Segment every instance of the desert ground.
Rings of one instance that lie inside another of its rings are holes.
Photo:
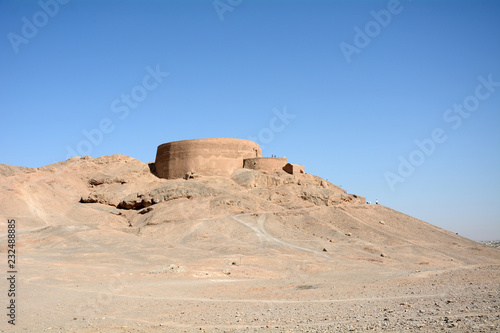
[[[4,314],[0,322],[1,332],[365,332],[496,332],[500,331],[500,250],[468,239],[381,205],[367,205],[363,197],[351,194],[323,179],[309,174],[291,175],[284,172],[268,173],[239,168],[229,177],[195,177],[191,179],[164,180],[154,176],[154,166],[123,155],[111,155],[97,158],[77,157],[41,168],[29,168],[0,165],[0,249],[3,259],[0,268],[4,275],[0,284]],[[9,289],[7,256],[9,248],[8,223],[15,219],[16,244],[15,325],[8,323]]]

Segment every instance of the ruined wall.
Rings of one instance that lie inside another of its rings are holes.
[[[199,175],[214,175],[227,176],[231,175],[233,171],[239,168],[243,168],[243,160],[247,158],[261,157],[262,153],[258,144],[248,140],[227,138],[211,138],[207,139],[198,139],[178,141],[163,144],[158,147],[155,164],[157,177],[170,179],[177,178],[183,178],[188,172],[194,172]]]
[[[244,160],[244,168],[252,169],[262,171],[268,171],[272,172],[280,170],[283,170],[283,168],[288,162],[286,158],[274,157],[260,157],[256,158],[249,158]]]
[[[290,174],[294,175],[297,174],[303,174],[305,173],[305,169],[304,166],[297,164],[293,164],[287,163],[283,168],[283,170]]]

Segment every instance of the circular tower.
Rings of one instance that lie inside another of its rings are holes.
[[[231,175],[233,171],[239,168],[243,168],[243,160],[247,158],[258,157],[262,156],[261,150],[257,143],[248,140],[228,138],[210,138],[206,139],[199,139],[176,141],[163,144],[158,146],[155,164],[157,176],[166,179],[182,178],[188,173],[193,172],[199,175],[214,175],[227,176]]]

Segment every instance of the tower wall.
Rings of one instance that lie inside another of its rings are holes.
[[[259,157],[255,158],[249,158],[244,160],[244,168],[252,169],[262,171],[268,171],[272,172],[276,171],[283,170],[283,168],[288,162],[286,158],[274,157]]]
[[[305,172],[304,166],[297,164],[293,164],[287,163],[283,168],[283,170],[290,174],[294,175],[297,174],[304,174]]]
[[[167,179],[182,178],[189,172],[193,172],[199,175],[214,175],[227,176],[231,175],[233,171],[239,168],[243,168],[243,160],[249,158],[261,157],[262,153],[260,148],[257,143],[248,140],[228,138],[211,138],[207,139],[196,139],[170,142],[158,146],[155,164],[156,170],[158,177]]]

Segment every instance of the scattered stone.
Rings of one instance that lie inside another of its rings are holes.
[[[143,208],[140,212],[139,210],[139,214],[145,214],[153,210],[153,208],[149,207],[144,209]]]
[[[304,290],[314,289],[318,288],[312,285],[300,285],[296,287],[296,289],[300,290]]]
[[[193,171],[186,173],[184,177],[185,180],[194,179],[200,177]]]
[[[150,271],[149,270],[149,274],[155,274],[172,273],[170,272],[177,273],[186,272],[186,270],[187,270],[185,266],[181,266],[172,264],[169,266],[154,270]]]

